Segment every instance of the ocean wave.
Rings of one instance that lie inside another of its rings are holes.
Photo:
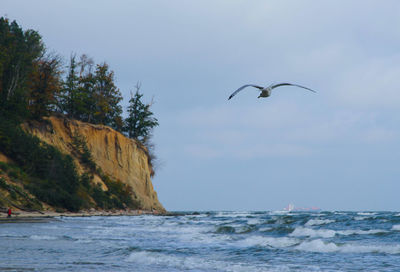
[[[336,235],[336,231],[328,229],[314,229],[302,227],[297,227],[293,232],[289,234],[289,236],[293,236],[300,237],[304,236],[309,237],[314,237],[331,238],[335,236]]]
[[[351,235],[367,235],[380,234],[389,232],[390,231],[380,229],[362,230],[342,230],[320,229],[316,229],[301,227],[297,227],[293,232],[288,235],[290,236],[301,237],[305,236],[306,237],[310,237],[314,238],[318,237],[325,238],[331,238],[337,235],[342,235],[346,236]]]
[[[262,220],[260,219],[251,218],[247,220],[247,224],[252,225],[257,225],[262,223]]]
[[[31,235],[29,238],[33,240],[56,240],[59,238],[55,236],[41,235]]]
[[[398,231],[400,231],[400,225],[393,225],[391,230]]]
[[[325,219],[310,219],[310,220],[306,222],[305,226],[307,226],[322,225],[327,224],[335,222],[335,220]]]
[[[373,216],[378,214],[375,212],[358,212],[357,215],[366,216]]]
[[[326,242],[320,239],[315,240],[302,242],[301,244],[295,247],[295,249],[303,251],[327,253],[331,252],[352,253],[374,253],[395,254],[400,254],[400,245],[367,245],[349,244],[339,245],[335,243],[331,242]]]
[[[253,216],[253,213],[251,212],[219,212],[214,216],[216,217],[220,217],[235,218],[246,217]]]
[[[296,238],[286,237],[272,237],[256,236],[252,236],[238,242],[239,245],[245,247],[253,247],[258,246],[267,247],[265,246],[276,248],[282,248],[294,246],[294,245],[299,244],[300,240]]]
[[[260,232],[264,232],[268,233],[275,234],[283,235],[292,233],[294,230],[295,229],[289,226],[281,225],[276,226],[278,227],[272,227],[266,226],[259,229]]]
[[[354,219],[354,220],[359,221],[361,221],[369,219],[370,217],[359,216],[355,216]]]
[[[220,226],[216,229],[215,233],[220,233],[227,234],[225,233],[231,234],[236,232],[236,229],[234,227],[230,226]]]
[[[372,229],[370,230],[347,230],[337,231],[338,234],[343,235],[368,235],[377,234],[381,234],[389,232],[390,231],[379,229]]]
[[[142,251],[131,253],[125,260],[126,262],[133,263],[139,271],[142,266],[147,271],[144,267],[161,267],[176,271],[213,271],[236,272],[243,272],[252,271],[256,272],[267,271],[275,272],[282,271],[287,271],[288,267],[281,266],[276,267],[266,264],[250,264],[241,262],[237,262],[208,259],[189,256],[180,256],[156,252]]]
[[[259,231],[262,232],[269,232],[273,230],[275,228],[269,227],[262,227],[264,228],[260,228]]]

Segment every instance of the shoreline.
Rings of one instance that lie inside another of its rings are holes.
[[[0,213],[0,223],[24,223],[43,222],[47,222],[51,220],[56,220],[56,217],[81,217],[104,216],[129,216],[152,215],[168,215],[168,212],[162,213],[164,212],[141,210],[119,210],[115,211],[92,211],[70,212],[41,211],[34,212],[36,211],[29,212],[25,211],[17,211],[13,213],[9,218],[6,213]]]

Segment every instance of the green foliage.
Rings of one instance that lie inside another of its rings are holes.
[[[41,141],[37,138],[24,132],[19,126],[5,118],[0,118],[0,150],[15,161],[21,168],[11,166],[4,163],[0,164],[1,169],[7,171],[9,176],[16,180],[22,180],[25,187],[40,200],[58,208],[64,208],[70,211],[77,211],[84,207],[89,207],[90,197],[95,201],[97,206],[106,209],[110,209],[139,208],[139,203],[132,199],[133,192],[131,188],[119,181],[112,180],[100,171],[92,160],[92,156],[83,137],[74,136],[74,144],[80,151],[82,156],[81,160],[89,164],[93,171],[99,171],[109,191],[104,191],[98,186],[92,183],[93,176],[87,173],[80,176],[77,173],[71,157],[63,154],[53,147]]]
[[[0,177],[0,187],[6,189],[8,188],[7,184],[4,178],[2,177]]]
[[[93,72],[94,61],[85,55],[82,55],[79,62],[76,62],[76,57],[72,56],[70,60],[69,70],[59,97],[59,104],[62,111],[66,113],[69,117],[90,123],[107,125],[121,132],[123,124],[121,115],[122,113],[122,107],[119,105],[122,99],[121,93],[114,83],[114,72],[109,70],[109,66],[105,63],[96,65],[95,71]],[[78,68],[80,71],[78,76]]]
[[[116,181],[111,179],[107,176],[102,176],[102,179],[106,185],[108,189],[107,191],[103,191],[100,184],[94,185],[90,188],[90,195],[95,201],[98,206],[104,209],[123,209],[128,208],[135,209],[140,208],[140,203],[132,198],[133,192],[130,186],[125,184],[120,181]]]
[[[103,173],[101,169],[97,168],[95,163],[93,162],[91,153],[86,144],[85,138],[79,135],[74,135],[73,140],[75,149],[80,149],[82,154],[81,161],[84,162],[84,158],[88,158],[89,165],[93,173],[95,172],[102,177],[101,178],[107,187],[108,191],[103,191],[100,184],[95,184],[92,182],[93,178],[93,174],[85,173],[80,176],[80,182],[84,193],[90,196],[95,202],[98,207],[105,209],[113,209],[138,208],[140,207],[139,203],[132,198],[133,192],[131,187],[119,181],[112,180],[111,178]]]
[[[76,171],[75,166],[70,156],[64,155],[54,147],[42,142],[37,138],[24,132],[18,125],[8,120],[4,116],[0,116],[0,150],[15,161],[28,175],[33,177],[26,186],[37,198],[51,205],[55,206],[64,207],[72,211],[78,211],[83,203],[75,196],[79,186],[79,177]],[[14,177],[19,177],[16,173]]]
[[[141,100],[144,95],[139,92],[140,86],[137,84],[135,96],[134,94],[129,101],[128,112],[128,118],[125,119],[125,130],[130,138],[138,139],[144,143],[146,143],[151,135],[151,132],[154,127],[158,125],[158,120],[152,116],[153,114],[150,109],[151,104],[144,104]]]
[[[8,171],[9,167],[9,165],[8,164],[4,162],[0,162],[0,169],[6,172]]]
[[[74,149],[76,153],[80,158],[80,161],[85,165],[91,169],[93,171],[97,170],[96,169],[96,165],[94,161],[93,160],[92,155],[88,147],[87,146],[86,140],[84,136],[78,134],[74,134],[72,137],[72,142]]]
[[[71,157],[63,154],[55,148],[24,132],[20,127],[21,122],[31,119],[40,119],[57,110],[71,118],[91,123],[107,125],[119,131],[125,130],[129,136],[148,144],[151,136],[151,131],[158,123],[150,109],[150,104],[142,104],[138,86],[135,96],[131,98],[128,110],[129,115],[125,122],[122,118],[121,94],[114,81],[114,74],[106,63],[94,65],[94,61],[83,54],[77,62],[75,55],[71,57],[66,77],[63,81],[60,57],[45,55],[45,48],[40,36],[36,31],[30,30],[24,31],[15,21],[10,23],[8,19],[0,16],[0,151],[12,159],[18,167],[0,163],[0,169],[8,174],[12,180],[20,182],[38,199],[58,208],[76,211],[84,207],[88,207],[92,198],[98,206],[108,209],[129,207],[134,208],[139,207],[139,203],[131,197],[133,193],[131,188],[119,181],[114,181],[103,175],[101,175],[109,191],[104,191],[92,182],[94,173],[99,172],[83,137],[78,135],[73,140],[74,148],[81,162],[92,171],[79,176]],[[12,198],[23,194],[13,189]]]
[[[6,182],[5,178],[0,177],[0,187],[4,189],[8,192],[10,196],[13,201],[19,202],[22,207],[30,209],[34,209],[39,210],[43,208],[41,203],[35,198],[33,198],[23,191],[21,187]],[[14,165],[9,165],[9,170],[10,168],[9,174],[13,172],[17,173],[18,179],[23,179],[23,182],[28,182],[29,178],[21,169]]]
[[[15,179],[19,178],[17,177],[19,176],[17,171],[16,170],[12,170],[8,172],[9,177]]]
[[[91,187],[91,181],[93,180],[93,176],[87,173],[83,173],[80,178],[80,182],[83,187],[86,191],[89,191]]]
[[[108,64],[104,63],[96,66],[93,95],[94,104],[93,121],[95,123],[107,125],[117,130],[122,130],[122,120],[121,116],[122,112],[122,108],[119,104],[122,99],[121,93],[114,83],[114,72],[109,70]]]
[[[61,61],[59,57],[49,55],[39,59],[33,66],[33,70],[30,76],[29,85],[29,92],[28,97],[29,103],[28,107],[30,111],[32,118],[36,119],[40,119],[44,116],[49,116],[50,113],[56,109],[57,103],[56,98],[61,86]]]
[[[89,109],[90,101],[90,94],[91,90],[90,85],[91,79],[91,68],[93,64],[91,60],[87,59],[85,55],[81,56],[81,61],[78,63],[76,60],[76,56],[72,55],[70,59],[70,63],[68,69],[68,73],[62,85],[62,87],[58,96],[59,107],[62,113],[66,113],[68,117],[75,119],[82,120],[87,118]],[[78,70],[80,67],[80,72],[78,75]]]
[[[44,53],[44,46],[41,40],[41,36],[35,31],[31,30],[23,31],[19,25],[14,21],[10,23],[7,18],[1,17],[0,20],[0,109],[4,111],[11,112],[16,116],[20,117],[24,117],[28,116],[27,106],[28,102],[27,95],[29,91],[27,81],[32,70],[34,62]]]

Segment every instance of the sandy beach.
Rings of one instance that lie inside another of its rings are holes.
[[[45,211],[35,212],[17,211],[13,212],[11,217],[8,217],[6,213],[0,213],[0,223],[27,223],[42,222],[46,222],[50,220],[56,220],[57,217],[79,217],[102,216],[127,216],[150,215],[159,215],[160,213],[156,211],[134,210],[124,210],[108,211],[88,210],[90,211],[72,212],[65,212]]]

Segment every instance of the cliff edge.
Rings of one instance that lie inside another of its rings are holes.
[[[30,122],[23,125],[24,130],[36,136],[45,142],[57,148],[62,152],[71,156],[76,164],[78,172],[81,174],[88,171],[88,166],[84,164],[77,154],[74,142],[77,138],[84,139],[93,161],[102,172],[111,178],[131,186],[134,195],[132,197],[139,202],[141,209],[151,211],[166,212],[159,200],[151,182],[151,177],[154,172],[150,163],[147,149],[140,142],[129,138],[107,126],[91,124],[65,118],[52,116],[53,117],[46,118],[44,122]],[[100,184],[103,190],[108,189],[101,176],[94,172],[93,182]]]

